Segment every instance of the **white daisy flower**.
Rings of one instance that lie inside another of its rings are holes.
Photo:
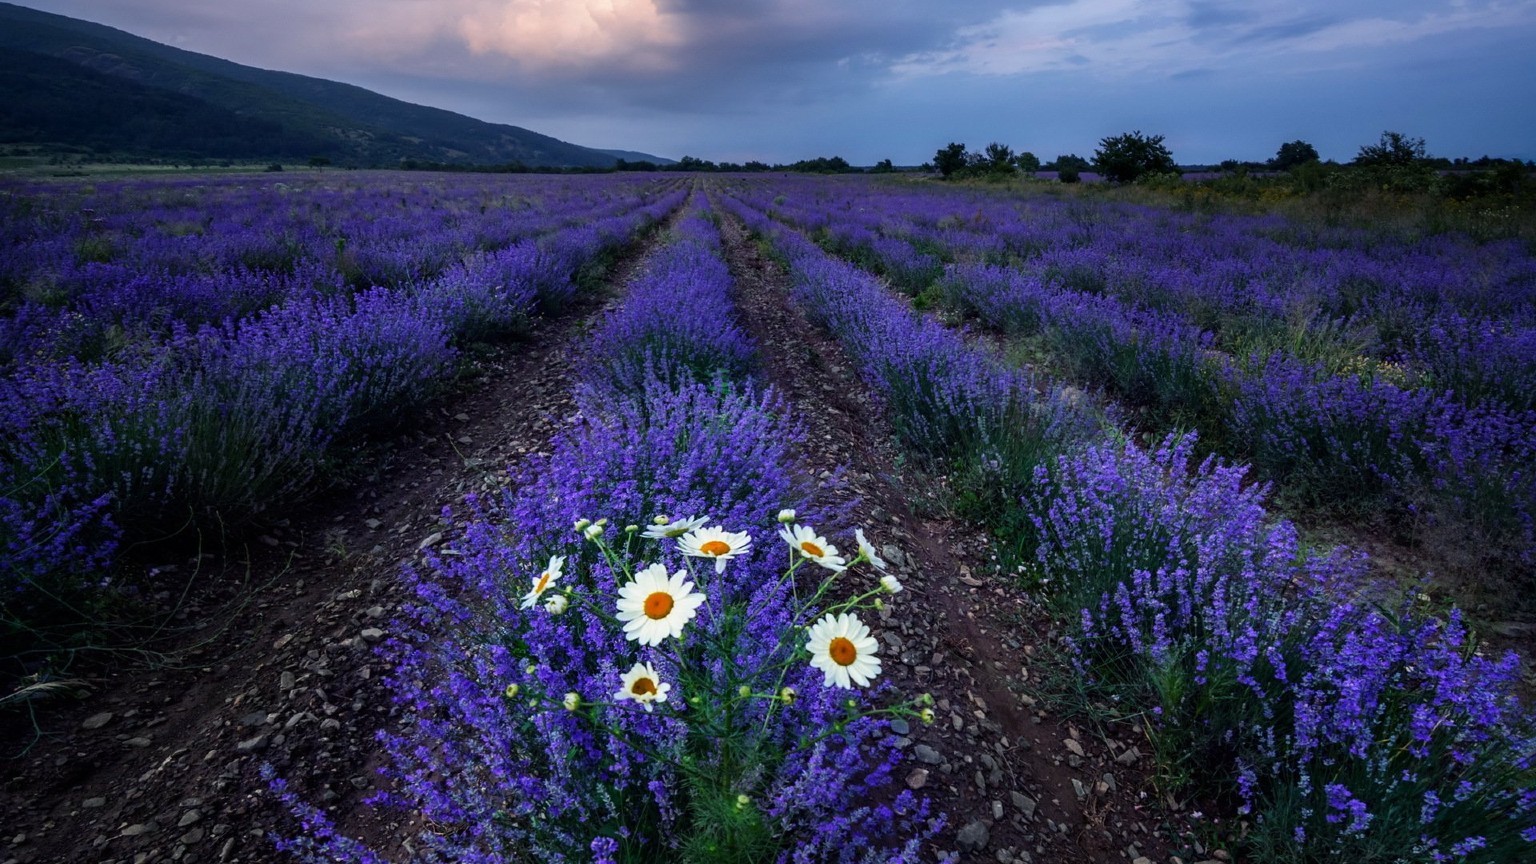
[[[667,638],[678,636],[687,622],[693,618],[705,600],[704,595],[696,591],[686,571],[679,570],[669,578],[665,566],[659,563],[654,563],[637,574],[634,580],[620,587],[617,604],[619,620],[625,622],[623,628],[627,638],[648,646],[658,645]]]
[[[573,712],[577,710],[581,706],[582,702],[578,693],[574,692],[567,692],[564,697],[562,703],[565,710]]]
[[[867,540],[861,528],[856,528],[855,533],[856,541],[861,554],[865,556],[873,566],[882,571],[886,570],[887,562],[883,560],[872,545]]]
[[[902,583],[893,575],[887,574],[880,577],[880,583],[883,589],[889,593],[893,594],[901,592],[903,589]]]
[[[526,609],[531,608],[542,594],[550,588],[561,578],[565,556],[552,556],[543,572],[533,580],[533,588],[529,593],[523,596],[520,608]]]
[[[792,548],[796,550],[804,557],[833,572],[841,572],[846,569],[846,560],[839,555],[836,547],[832,545],[807,525],[786,525],[779,529],[779,536]]]
[[[653,524],[646,527],[642,533],[643,537],[659,540],[664,539],[676,539],[706,524],[709,516],[694,517],[690,516],[676,521],[668,520],[664,517],[657,517]]]
[[[786,508],[779,511],[777,515],[777,521],[783,524],[794,523],[797,517],[796,510],[791,508]]]
[[[568,600],[566,596],[562,594],[556,594],[545,600],[544,605],[545,609],[552,615],[558,616],[564,613],[568,607]]]
[[[722,525],[708,528],[700,528],[692,530],[679,539],[679,546],[683,554],[696,557],[714,558],[716,574],[723,573],[728,560],[750,552],[752,541],[750,535],[744,532],[726,532]]]
[[[653,708],[652,702],[666,702],[671,687],[670,683],[661,682],[656,671],[649,663],[637,662],[629,671],[622,676],[622,688],[613,696],[616,701],[631,699],[641,704],[647,712],[651,712]]]
[[[877,656],[878,644],[865,624],[855,615],[848,613],[828,614],[815,623],[808,632],[809,639],[806,648],[811,655],[811,664],[824,672],[825,685],[853,689],[855,685],[866,688],[880,672],[882,664]]]

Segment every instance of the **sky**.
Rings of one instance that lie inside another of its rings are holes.
[[[780,0],[19,0],[21,5],[113,26],[150,39],[249,65],[344,81],[404,100],[527,128],[586,146],[724,161],[781,163],[836,154],[856,164],[925,162],[950,141],[978,150],[994,140],[1050,160],[1068,152],[1090,157],[1101,139],[1133,130],[1160,136],[1182,165],[1270,158],[1284,141],[1307,140],[1327,159],[1348,160],[1388,129],[1425,139],[1431,156],[1536,156],[1536,0]]]

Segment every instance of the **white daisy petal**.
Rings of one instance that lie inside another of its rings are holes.
[[[873,566],[882,571],[887,570],[887,563],[877,552],[865,537],[862,528],[857,528],[854,533],[860,551],[870,562]]]
[[[549,589],[561,578],[563,566],[565,560],[564,556],[552,556],[549,560],[547,567],[540,575],[534,578],[532,590],[527,594],[523,596],[520,608],[527,609],[531,608],[542,594]]]
[[[846,569],[846,562],[835,547],[808,526],[797,524],[786,524],[779,529],[778,536],[802,556],[833,572],[840,572]]]
[[[624,622],[623,630],[628,639],[650,646],[658,645],[667,638],[679,636],[687,623],[694,617],[705,598],[688,579],[687,571],[678,571],[669,578],[665,566],[656,562],[639,572],[633,580],[619,588],[617,619]]]
[[[828,614],[815,623],[809,630],[806,648],[811,655],[811,665],[823,671],[825,685],[851,689],[868,686],[881,672],[882,664],[878,656],[878,643],[872,636],[867,626],[850,612],[834,615]]]
[[[745,532],[726,532],[722,526],[699,528],[690,531],[678,540],[679,548],[686,556],[709,558],[714,560],[716,573],[722,573],[729,559],[750,553],[753,538]]]
[[[650,663],[638,662],[622,677],[622,685],[619,691],[614,694],[614,701],[633,700],[642,705],[647,712],[652,711],[653,703],[666,702],[671,688],[670,683],[661,682],[658,673]]]

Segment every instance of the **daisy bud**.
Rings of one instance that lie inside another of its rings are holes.
[[[636,533],[640,530],[639,526],[635,524],[627,524],[624,529],[625,533],[630,534]]]
[[[605,527],[609,522],[609,520],[606,516],[597,520],[594,524]]]
[[[519,685],[515,683],[508,685],[505,690],[505,698],[512,699],[516,697],[520,689]]]
[[[889,593],[893,594],[901,592],[904,589],[900,582],[895,576],[887,574],[880,578],[880,583],[883,589]]]
[[[531,663],[526,666],[524,670],[525,674],[531,677],[536,674],[537,670],[537,666]]]
[[[600,524],[591,524],[584,529],[582,533],[589,540],[595,540],[604,533],[604,527]]]
[[[932,725],[935,718],[935,712],[930,708],[924,708],[919,713],[920,718],[923,723],[927,725]]]
[[[884,603],[882,599],[876,596],[872,602],[873,608],[878,611],[884,609]]]
[[[658,515],[652,518],[652,524],[659,526],[663,526],[669,523],[669,518],[665,515]]]
[[[793,523],[796,519],[796,510],[787,508],[779,511],[777,515],[777,521],[784,524]]]
[[[793,687],[785,686],[779,692],[779,699],[786,704],[792,704],[795,700],[797,696],[797,692]]]
[[[750,697],[752,692],[750,687],[746,685],[739,686],[738,692],[739,696],[743,698]]]
[[[560,594],[556,594],[547,599],[544,604],[546,610],[552,615],[558,616],[565,612],[568,606],[568,601],[565,595]]]
[[[590,520],[586,519],[578,519],[574,524],[574,530],[579,533],[584,531],[592,524]]]
[[[568,692],[563,699],[563,705],[565,710],[573,712],[577,710],[581,704],[580,696],[575,692]]]
[[[741,810],[749,805],[751,801],[750,797],[744,794],[738,794],[736,801],[736,809]]]
[[[918,698],[918,704],[928,706],[932,706],[935,700],[930,693],[923,693]]]

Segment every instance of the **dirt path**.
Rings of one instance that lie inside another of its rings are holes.
[[[280,858],[265,833],[291,824],[258,775],[258,765],[269,762],[307,799],[339,814],[343,828],[387,853],[397,848],[403,831],[359,803],[375,791],[380,752],[373,737],[395,714],[373,646],[384,638],[405,596],[398,577],[402,567],[420,561],[421,551],[451,540],[439,514],[461,504],[466,494],[505,484],[507,466],[543,449],[575,412],[570,385],[573,354],[606,298],[595,295],[556,319],[542,322],[527,342],[509,345],[476,362],[474,379],[396,444],[373,454],[360,482],[304,507],[250,545],[249,564],[227,565],[216,579],[205,578],[221,565],[204,561],[202,582],[188,610],[216,623],[171,651],[175,667],[128,668],[95,681],[91,697],[74,706],[51,705],[43,715],[44,735],[20,758],[7,758],[0,794],[0,862],[62,864],[81,862],[270,862]],[[6,758],[23,746],[33,730],[13,715],[2,730]],[[642,258],[637,252],[617,266],[609,284],[623,284]]]
[[[910,755],[898,772],[901,782],[930,796],[950,821],[935,850],[968,861],[1074,862],[1139,859],[1167,862],[1173,853],[1191,854],[1169,842],[1159,811],[1148,805],[1155,792],[1142,769],[1150,767],[1145,740],[1121,728],[1122,741],[1075,726],[1046,712],[1031,694],[1042,672],[1035,664],[1052,637],[1050,621],[1017,588],[989,577],[988,541],[981,532],[948,516],[941,502],[944,479],[905,466],[891,430],[843,351],[790,303],[788,276],[777,262],[763,255],[735,219],[724,217],[723,239],[746,327],[758,344],[769,381],[784,391],[810,432],[805,462],[815,471],[841,463],[849,466],[845,494],[858,497],[855,511],[876,546],[888,543],[905,589],[878,630],[887,677],[903,693],[931,692],[938,701],[934,726],[910,728],[902,743]]]

